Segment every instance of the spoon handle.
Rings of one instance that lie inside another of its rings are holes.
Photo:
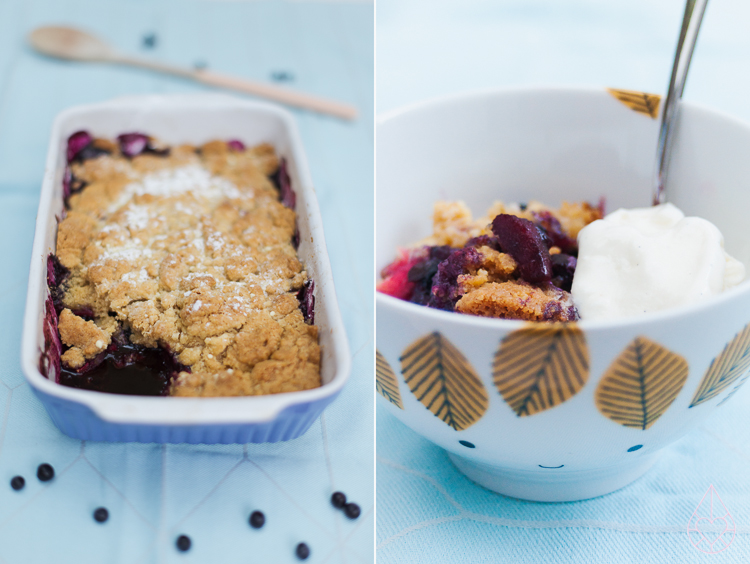
[[[657,169],[654,182],[653,204],[657,205],[666,202],[665,187],[668,160],[670,155],[674,136],[674,128],[678,112],[679,103],[682,96],[692,55],[697,39],[702,20],[708,0],[687,0],[680,35],[678,42],[669,86],[665,102],[662,111],[661,124],[657,149]]]
[[[242,79],[232,76],[204,70],[194,70],[146,59],[122,56],[118,55],[112,58],[113,62],[145,68],[159,72],[166,73],[194,80],[210,86],[229,89],[277,101],[284,104],[335,116],[343,119],[352,120],[357,116],[357,109],[353,106],[327,99],[302,93],[268,84]]]

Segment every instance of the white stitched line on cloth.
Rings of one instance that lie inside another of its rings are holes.
[[[153,530],[157,530],[157,527],[149,521],[117,487],[101,472],[96,468],[92,462],[88,460],[84,452],[81,457],[91,469],[122,499],[125,504],[129,506],[134,513],[149,527]],[[84,447],[85,445],[85,441],[83,441]]]
[[[406,528],[385,540],[376,547],[376,551],[400,538],[409,534],[410,533],[424,528],[449,522],[460,521],[466,518],[462,515],[451,516],[443,517],[421,522]]]
[[[326,466],[331,488],[331,492],[335,491],[335,486],[332,465],[330,457],[326,426],[325,413],[322,413],[320,417],[322,440],[324,451]],[[338,516],[334,516],[333,519],[336,531],[337,545],[334,551],[337,552],[341,552],[341,557],[345,564],[346,564],[346,556],[342,551],[343,544],[341,528],[341,524]]]
[[[750,456],[740,449],[725,439],[721,436],[710,430],[704,427],[701,427],[700,430],[718,441],[738,455],[747,460],[750,460]]]
[[[14,510],[4,521],[0,522],[0,529],[4,527],[33,503],[38,498],[46,493],[50,486],[48,482],[43,486],[30,498],[23,504]],[[55,475],[55,480],[59,481],[61,477],[67,473],[74,465],[80,461],[83,456],[83,447],[81,447],[79,455],[74,459],[65,467],[61,471]]]
[[[683,525],[663,526],[653,526],[603,521],[588,519],[555,520],[547,521],[532,521],[493,517],[465,510],[434,478],[381,457],[377,457],[377,461],[402,472],[416,476],[428,482],[440,492],[451,505],[459,511],[459,515],[444,517],[422,522],[409,527],[391,536],[377,545],[376,550],[380,549],[401,537],[413,531],[447,522],[466,519],[500,526],[533,529],[584,528],[610,530],[622,532],[647,533],[685,533],[687,528]],[[750,527],[736,527],[736,534],[750,534]]]

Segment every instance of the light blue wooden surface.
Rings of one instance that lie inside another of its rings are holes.
[[[474,485],[454,468],[444,452],[401,424],[383,409],[377,415],[377,561],[381,564],[455,562],[489,563],[512,562],[560,564],[599,563],[705,562],[722,563],[750,561],[750,419],[750,387],[746,386],[700,427],[669,448],[650,472],[624,490],[597,499],[567,504],[540,504],[505,498]],[[476,89],[525,85],[569,85],[606,86],[662,93],[666,88],[685,0],[461,0],[377,0],[377,92],[378,114],[429,98]],[[750,121],[750,102],[746,94],[750,81],[750,3],[742,0],[710,0],[685,91],[685,98]],[[707,555],[694,549],[687,538],[687,523],[710,484],[714,485],[735,521],[738,532],[732,545],[721,554]]]
[[[313,549],[309,562],[351,563],[372,561],[373,549],[373,264],[373,4],[366,2],[229,2],[198,0],[0,0],[0,284],[0,563],[207,562],[296,562],[294,547],[303,540]],[[354,358],[351,380],[338,399],[304,437],[286,444],[221,446],[171,446],[80,443],[59,433],[25,383],[19,367],[20,330],[35,216],[50,127],[54,115],[67,106],[129,94],[203,91],[201,86],[132,69],[65,63],[37,57],[24,43],[24,35],[35,26],[54,23],[76,24],[106,37],[121,50],[189,66],[202,60],[212,69],[260,80],[270,80],[272,72],[285,71],[295,78],[287,86],[356,104],[362,115],[354,124],[295,111],[321,207],[336,286]],[[362,506],[362,516],[353,522],[331,507],[329,499],[333,490],[342,490]],[[44,485],[34,475],[40,462],[52,463],[58,476]],[[248,527],[247,518],[252,509],[264,510],[268,523],[259,532]],[[188,534],[194,543],[189,553],[177,553],[173,542],[178,534]],[[93,521],[91,513],[99,505],[109,508],[110,520],[101,526]],[[8,480],[18,473],[26,478],[25,490],[12,491]],[[154,50],[142,47],[142,35],[153,32],[158,37]]]

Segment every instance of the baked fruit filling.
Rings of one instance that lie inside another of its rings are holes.
[[[398,258],[382,271],[378,291],[414,303],[438,309],[488,317],[534,321],[577,321],[579,316],[570,294],[578,253],[576,238],[581,229],[604,215],[603,202],[595,207],[587,203],[565,203],[558,209],[551,209],[536,201],[523,206],[496,202],[483,218],[475,219],[464,202],[440,202],[435,204],[432,235],[408,249],[401,250]]]
[[[84,130],[69,137],[64,185],[65,213],[59,224],[56,251],[49,257],[47,319],[44,327],[46,347],[41,360],[42,372],[66,386],[107,392],[139,395],[218,396],[262,395],[320,387],[320,351],[314,318],[313,285],[297,255],[298,233],[296,227],[295,198],[284,163],[268,143],[249,148],[239,141],[212,141],[198,147],[189,145],[167,146],[141,133],[126,133],[113,140],[94,138]]]

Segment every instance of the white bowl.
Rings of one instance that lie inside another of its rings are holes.
[[[276,105],[248,101],[224,95],[205,95],[135,96],[64,110],[54,121],[39,206],[31,264],[21,352],[24,374],[57,426],[68,435],[85,440],[157,442],[222,443],[271,442],[293,439],[305,432],[328,404],[336,398],[349,376],[350,356],[346,334],[338,307],[317,201],[296,125],[290,113]],[[287,162],[292,186],[297,196],[296,208],[300,235],[299,256],[315,283],[315,321],[319,328],[322,386],[316,389],[263,396],[220,398],[144,397],[111,394],[65,387],[47,379],[39,370],[41,350],[44,346],[43,325],[45,312],[47,255],[55,250],[57,223],[63,209],[62,178],[66,162],[66,140],[70,134],[83,128],[96,136],[112,138],[124,132],[139,131],[156,137],[168,144],[185,143],[199,144],[214,139],[239,139],[249,146],[268,141]]]
[[[750,357],[750,280],[703,303],[621,321],[596,321],[554,326],[474,317],[429,309],[381,294],[377,296],[378,390],[389,411],[417,432],[446,450],[458,468],[481,485],[510,496],[541,501],[577,500],[608,493],[629,483],[648,470],[662,450],[700,423],[743,382]],[[432,203],[441,199],[465,201],[478,216],[495,200],[522,202],[534,199],[555,207],[564,200],[596,202],[605,195],[608,209],[649,206],[658,124],[656,119],[632,110],[603,89],[546,89],[489,91],[428,102],[389,114],[379,122],[377,141],[377,268],[381,269],[395,258],[397,249],[430,234]],[[683,104],[667,189],[668,199],[689,215],[698,215],[715,223],[725,236],[727,251],[750,267],[750,237],[746,236],[750,194],[750,126],[735,119],[689,104]],[[658,355],[627,374],[628,391],[613,393],[614,370],[641,353]],[[510,385],[508,375],[524,361],[538,386]],[[645,398],[638,407],[633,393],[645,390]],[[558,370],[550,367],[564,355],[569,359]],[[723,358],[734,371],[719,370]]]

